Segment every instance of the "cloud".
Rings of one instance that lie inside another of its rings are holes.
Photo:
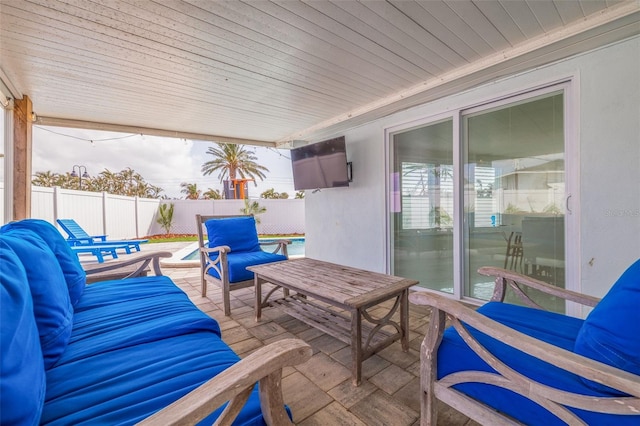
[[[33,133],[33,173],[48,171],[59,173],[71,172],[74,165],[86,166],[88,174],[94,176],[107,169],[112,172],[117,172],[129,167],[136,171],[149,183],[164,188],[163,194],[169,197],[181,198],[180,182],[196,183],[203,192],[208,188],[223,189],[217,175],[202,176],[201,165],[213,158],[205,152],[212,143],[171,138],[125,134],[90,130],[34,126]],[[260,193],[267,189],[272,188],[279,192],[288,192],[292,198],[294,194],[290,163],[287,150],[270,150],[260,147],[255,147],[259,162],[270,169],[265,182],[259,182],[258,189],[251,185],[249,190],[251,197],[258,197]]]

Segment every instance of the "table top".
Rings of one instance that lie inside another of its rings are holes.
[[[259,277],[267,281],[304,294],[331,301],[346,306],[356,308],[383,300],[412,286],[418,284],[417,280],[403,278],[382,273],[378,273],[308,258],[299,258],[285,261],[246,267]]]

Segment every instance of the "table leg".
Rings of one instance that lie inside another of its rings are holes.
[[[409,304],[408,299],[409,289],[403,290],[401,295],[400,312],[400,324],[402,336],[401,341],[402,348],[404,352],[407,352],[409,348]]]
[[[262,281],[259,277],[258,274],[254,274],[254,278],[255,300],[255,322],[259,322],[261,318],[262,302],[262,294],[261,285]]]
[[[354,309],[351,314],[351,338],[352,360],[352,380],[354,386],[360,386],[361,381],[362,349],[362,318],[360,309]]]

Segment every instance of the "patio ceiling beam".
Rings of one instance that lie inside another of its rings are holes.
[[[545,64],[590,49],[617,41],[640,32],[638,22],[640,14],[640,1],[630,1],[611,8],[554,32],[547,33],[509,49],[501,51],[393,94],[321,122],[276,141],[278,148],[290,147],[295,140],[315,139],[326,136],[334,131],[359,125],[413,106],[432,101],[441,97],[460,92],[504,75],[504,70],[516,72]]]
[[[222,143],[252,145],[257,146],[276,147],[276,142],[251,139],[239,138],[217,135],[177,131],[173,130],[152,128],[109,123],[104,123],[69,119],[53,117],[46,117],[38,116],[33,124],[48,126],[75,128],[106,131],[147,135],[180,139],[186,139]]]

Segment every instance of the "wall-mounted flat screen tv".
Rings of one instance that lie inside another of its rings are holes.
[[[295,190],[307,190],[338,187],[345,187],[349,186],[349,178],[347,168],[345,137],[344,136],[296,148],[291,150],[291,157],[292,163],[294,184]]]

